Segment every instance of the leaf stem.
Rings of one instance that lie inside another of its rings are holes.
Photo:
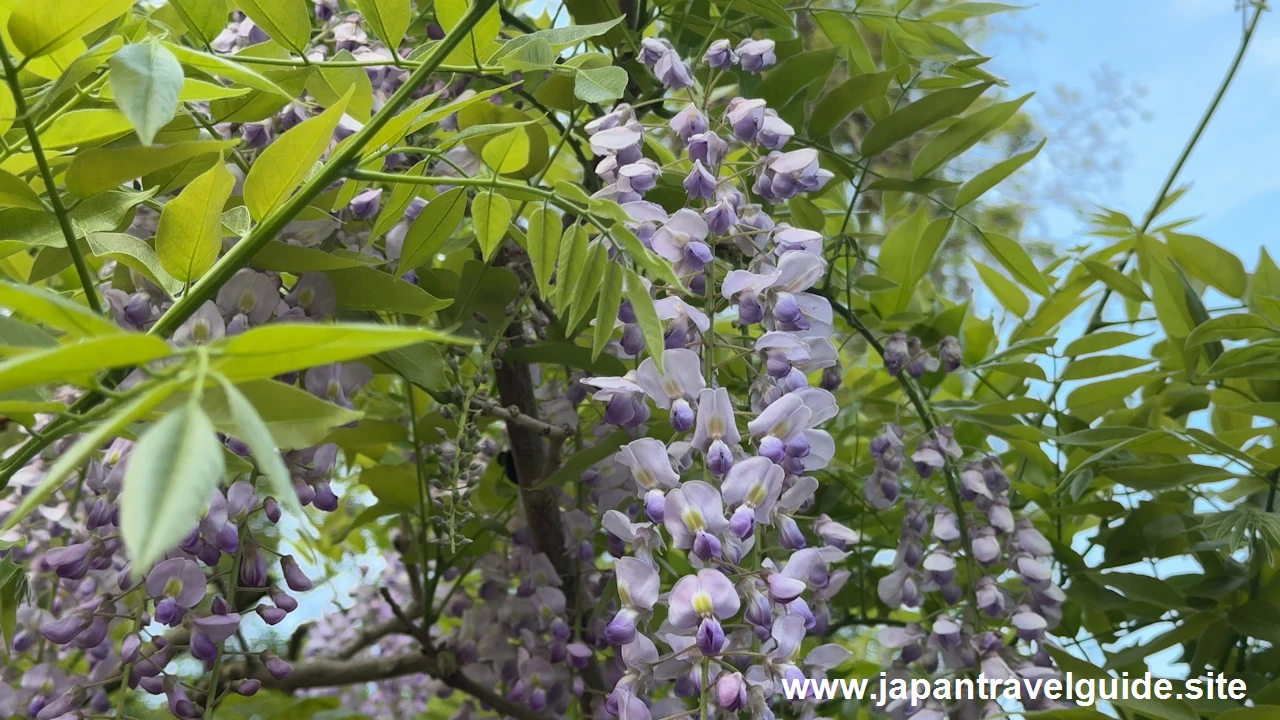
[[[95,288],[93,276],[77,243],[76,233],[71,224],[70,218],[59,194],[53,174],[39,139],[39,132],[29,112],[16,69],[3,38],[0,38],[0,62],[3,66],[6,80],[14,100],[17,118],[25,131],[49,197],[49,203],[57,219],[89,306],[100,315],[103,309]]]

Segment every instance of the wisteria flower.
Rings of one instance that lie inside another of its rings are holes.
[[[690,481],[666,495],[664,525],[672,537],[673,544],[677,549],[690,550],[704,562],[721,556],[722,548],[719,536],[728,528],[728,522],[724,516],[723,503],[720,492],[712,486],[702,481]]]

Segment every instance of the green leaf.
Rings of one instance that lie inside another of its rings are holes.
[[[816,206],[812,201],[801,195],[796,195],[787,202],[793,222],[800,227],[821,232],[825,226],[825,217],[821,209]]]
[[[918,152],[913,160],[911,170],[914,177],[924,177],[950,160],[960,155],[1006,123],[1034,93],[1030,93],[1017,99],[992,105],[961,119],[933,138]]]
[[[481,250],[482,257],[487,261],[491,258],[504,237],[513,215],[512,209],[505,197],[491,191],[476,196],[473,200],[471,211],[474,227]]]
[[[597,359],[612,335],[623,293],[623,285],[622,266],[616,262],[607,262],[601,286],[592,344],[592,359]]]
[[[193,282],[210,269],[216,261],[222,246],[221,216],[235,184],[235,178],[223,163],[217,161],[213,167],[188,185],[179,196],[168,202],[161,213],[156,239],[156,253],[164,269],[174,278],[182,282]]]
[[[984,283],[1004,308],[1017,317],[1022,317],[1026,315],[1030,308],[1029,300],[1017,285],[992,268],[976,261],[972,260],[974,266]]]
[[[11,91],[6,84],[0,83],[0,133],[7,133],[12,127],[16,118],[17,113],[16,104]]]
[[[109,109],[87,109],[85,110],[74,110],[58,116],[50,126],[41,135],[42,144],[47,149],[62,149],[98,144],[121,136],[133,131],[134,126],[127,116],[119,110]]]
[[[87,307],[40,288],[0,280],[0,307],[7,308],[18,314],[59,329],[74,337],[119,334],[121,329],[114,322],[95,313]]]
[[[1109,265],[1092,260],[1085,260],[1083,263],[1087,271],[1114,291],[1136,302],[1145,302],[1149,300],[1141,285]]]
[[[225,0],[169,0],[169,4],[177,13],[185,26],[198,37],[203,45],[209,45],[222,31],[226,26],[229,12]]]
[[[319,272],[371,266],[378,263],[376,259],[361,253],[339,249],[327,251],[316,248],[294,245],[283,242],[272,241],[265,244],[255,255],[250,263],[251,267],[263,270],[294,273],[305,272]]]
[[[346,95],[351,94],[346,108],[347,113],[357,120],[365,123],[370,118],[374,102],[374,92],[369,76],[362,67],[342,67],[322,66],[318,72],[310,74],[305,83],[305,87],[322,107],[330,107],[341,102]],[[352,61],[356,59],[349,51],[342,50],[333,57],[334,62]]]
[[[1226,340],[1244,341],[1249,340],[1261,340],[1280,335],[1280,330],[1263,317],[1247,313],[1235,313],[1217,317],[1200,324],[1191,332],[1186,341],[1188,347],[1194,345]]]
[[[273,40],[301,54],[306,50],[310,40],[311,26],[309,9],[305,0],[237,0],[240,9]]]
[[[1097,573],[1093,575],[1096,582],[1116,590],[1132,601],[1146,602],[1168,609],[1181,608],[1184,604],[1183,599],[1170,584],[1153,576],[1124,573],[1111,572],[1107,573]]]
[[[492,139],[483,146],[482,157],[484,163],[497,174],[514,174],[528,166],[530,145],[528,136],[523,128],[517,128],[506,132]]]
[[[897,68],[878,73],[866,73],[854,76],[845,81],[829,92],[822,94],[815,105],[810,118],[808,128],[810,137],[819,137],[827,135],[865,103],[874,98],[883,97]],[[821,17],[827,17],[831,14],[824,13]]]
[[[184,77],[182,67],[174,55],[162,45],[155,41],[125,46],[113,55],[110,62],[109,80],[115,103],[131,121],[143,145],[151,145],[157,133],[176,116],[179,105],[179,93],[183,87]]]
[[[0,315],[0,347],[15,353],[27,348],[45,348],[57,346],[58,342],[56,338],[42,329],[34,325],[23,322],[9,315]]]
[[[734,10],[758,17],[766,21],[770,26],[774,27],[794,29],[796,27],[794,14],[774,0],[713,0],[714,4],[723,6],[727,9],[731,4]]]
[[[48,54],[79,39],[86,34],[120,17],[131,9],[135,0],[18,0],[8,21],[8,34],[16,48],[26,57],[33,58]]]
[[[352,90],[343,99],[331,106],[320,115],[304,122],[285,133],[263,151],[253,165],[244,182],[244,199],[254,220],[260,221],[286,200],[310,173],[315,164],[329,147],[334,131],[344,112]]]
[[[1152,299],[1159,322],[1169,336],[1185,340],[1197,323],[1192,320],[1185,298],[1185,293],[1179,273],[1170,263],[1157,257],[1152,257],[1149,279],[1152,293]]]
[[[1240,259],[1230,252],[1202,237],[1174,232],[1165,232],[1169,249],[1174,258],[1186,272],[1234,298],[1243,298],[1248,288],[1248,276]]]
[[[1042,140],[1036,147],[1031,150],[1007,159],[986,170],[981,172],[965,183],[958,192],[955,201],[957,209],[970,203],[1004,180],[1014,172],[1033,159],[1044,146],[1047,140]]]
[[[345,309],[384,312],[396,312],[425,317],[452,304],[451,300],[438,298],[414,284],[408,282],[397,276],[369,267],[353,267],[325,272],[335,288],[338,306]]]
[[[617,452],[620,447],[633,439],[626,431],[619,430],[602,439],[595,444],[568,457],[563,463],[558,470],[541,483],[538,487],[555,487],[571,482],[592,466],[610,457]]]
[[[604,243],[598,240],[590,244],[583,263],[579,267],[573,285],[573,291],[566,328],[567,332],[573,333],[586,317],[601,287],[604,277],[605,268],[608,263],[608,252]]]
[[[1063,374],[1063,380],[1068,381],[1086,379],[1123,372],[1150,365],[1154,360],[1122,355],[1104,355],[1080,358],[1068,365]]]
[[[118,367],[133,366],[171,355],[173,350],[160,338],[139,334],[128,334],[117,331],[116,334],[93,337],[68,345],[18,355],[0,363],[0,392],[52,382],[80,382],[88,380],[97,371]]]
[[[183,64],[195,68],[213,75],[235,81],[247,87],[278,95],[290,100],[295,96],[279,87],[276,83],[248,67],[226,57],[201,52],[173,43],[165,43],[165,47]]]
[[[415,514],[419,511],[421,500],[418,477],[410,464],[400,465],[380,465],[362,470],[358,478],[359,483],[367,487],[380,502],[404,511],[409,511]]]
[[[900,141],[917,133],[946,118],[957,115],[967,108],[990,87],[990,82],[965,87],[940,90],[930,94],[890,114],[875,124],[862,140],[861,154],[864,158],[877,155]]]
[[[412,15],[410,0],[356,0],[356,6],[364,19],[369,23],[376,34],[394,53],[400,45],[411,23]]]
[[[472,345],[470,341],[425,328],[358,324],[341,324],[285,323],[254,328],[242,334],[224,339],[209,347],[218,354],[211,367],[236,383],[271,377],[324,364],[354,360],[366,356],[424,342],[464,345]]]
[[[42,212],[46,209],[39,196],[26,182],[9,172],[0,170],[0,206],[23,208]]]
[[[574,88],[574,96],[586,103],[605,103],[623,98],[625,94],[628,78],[626,71],[619,67],[611,66],[594,68],[579,69],[576,76]]]
[[[409,381],[428,391],[436,393],[444,392],[449,386],[449,379],[443,355],[435,345],[423,343],[378,354],[377,359],[393,371],[403,376]]]
[[[267,429],[276,447],[282,450],[302,449],[320,444],[330,431],[361,419],[363,414],[323,400],[300,388],[272,380],[259,380],[241,384],[236,392],[250,404],[262,425]],[[247,438],[239,433],[239,421],[235,403],[224,389],[214,387],[206,390],[201,400],[203,408],[219,431],[236,436],[248,442]]]
[[[18,523],[52,496],[72,474],[84,465],[92,454],[97,452],[113,437],[130,424],[142,418],[177,390],[179,384],[175,381],[169,381],[153,387],[138,395],[79,437],[69,449],[59,454],[36,488],[23,496],[20,504],[5,520],[0,533],[5,533],[16,527]]]
[[[573,24],[541,30],[515,38],[505,44],[494,56],[494,60],[503,59],[528,45],[542,41],[557,49],[561,49],[579,44],[586,40],[600,36],[623,21],[625,17],[619,16],[611,20],[588,24]]]
[[[1107,332],[1096,332],[1077,339],[1068,344],[1064,351],[1064,356],[1071,357],[1107,350],[1127,344],[1144,337],[1136,334],[1119,331],[1111,331]]]
[[[935,23],[954,22],[959,22],[967,19],[999,13],[1016,11],[1026,9],[1023,7],[991,2],[960,2],[931,13],[923,18],[926,21]]]
[[[563,365],[588,371],[596,375],[609,376],[620,376],[625,374],[628,368],[615,356],[602,354],[594,357],[592,351],[587,348],[570,343],[541,342],[533,345],[511,348],[504,353],[504,357],[514,361],[529,364],[537,363],[555,365]]]
[[[14,563],[8,556],[0,561],[0,652],[5,658],[9,658],[9,650],[14,638],[17,626],[17,613],[19,606],[27,603],[30,590],[26,567]]]
[[[886,315],[906,310],[915,292],[916,286],[929,270],[950,226],[949,220],[942,218],[929,223],[926,207],[921,205],[911,216],[894,227],[886,236],[881,246],[877,260],[881,275],[898,284],[898,288],[876,295],[876,303]]]
[[[555,307],[563,315],[570,306],[573,300],[574,281],[579,277],[585,264],[589,246],[589,237],[585,227],[576,223],[562,234],[559,251],[559,263],[556,274]]]
[[[130,457],[123,484],[120,503],[120,521],[122,536],[132,558],[133,571],[137,576],[145,573],[157,559],[174,546],[197,524],[210,496],[222,479],[225,469],[223,450],[212,422],[198,405],[188,403],[160,419],[142,434]]]
[[[173,296],[180,294],[184,284],[167,274],[155,250],[147,242],[126,233],[90,233],[86,239],[91,252],[98,257],[112,259],[142,274]]]
[[[1053,292],[1047,282],[1028,254],[1018,242],[1006,236],[995,233],[979,232],[980,238],[988,251],[1020,284],[1044,297],[1049,297]]]
[[[843,47],[849,58],[851,75],[855,69],[867,73],[873,73],[877,66],[871,55],[870,50],[857,27],[847,15],[837,12],[815,12],[812,16],[830,41],[835,45]],[[889,74],[896,73],[896,67]]]
[[[755,91],[755,97],[764,99],[770,107],[782,109],[794,98],[816,82],[825,81],[835,63],[837,50],[835,47],[798,53],[786,58],[768,72]]]
[[[492,55],[491,46],[503,27],[498,5],[494,3],[484,15],[446,58],[445,63],[450,64],[479,66]],[[434,4],[437,21],[447,33],[451,33],[467,12],[472,4],[469,0],[435,0]]]
[[[410,227],[403,242],[399,270],[403,272],[419,267],[433,258],[457,229],[467,209],[467,194],[465,188],[454,188],[430,201]]]
[[[217,377],[233,428],[230,433],[245,443],[249,448],[261,473],[266,476],[273,496],[284,503],[293,512],[299,516],[303,512],[292,483],[289,471],[277,449],[291,447],[281,443],[250,400],[232,384],[221,376]],[[284,395],[294,402],[302,395],[309,399],[303,403],[311,405],[312,396],[295,388],[271,381],[261,381],[250,385],[255,386],[288,388]],[[284,409],[275,402],[264,404],[268,412],[277,413]],[[280,393],[275,391],[271,400],[277,400]]]
[[[555,66],[557,55],[551,44],[545,39],[532,36],[523,36],[507,42],[497,54],[501,56],[500,65],[507,74],[551,69]],[[509,45],[518,44],[518,46],[507,52]]]
[[[664,344],[664,332],[662,323],[658,316],[647,286],[641,277],[629,268],[624,268],[626,298],[630,300],[647,347],[659,373],[664,373],[662,359]]]
[[[558,212],[548,207],[538,207],[530,214],[526,239],[526,249],[529,255],[540,296],[545,299],[550,298],[552,289],[551,282],[558,258],[563,228],[562,219]]]
[[[68,190],[80,197],[87,198],[114,189],[124,183],[202,156],[221,152],[237,145],[237,140],[220,141],[196,141],[141,147],[109,148],[92,148],[76,152],[67,171],[65,178]]]

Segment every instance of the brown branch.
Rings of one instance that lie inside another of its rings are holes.
[[[573,429],[566,425],[553,425],[542,421],[525,413],[520,407],[515,405],[507,406],[491,399],[474,398],[471,403],[471,409],[502,420],[509,425],[515,424],[538,435],[555,440],[562,440],[573,435]]]

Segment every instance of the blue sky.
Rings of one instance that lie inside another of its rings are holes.
[[[1057,85],[1065,85],[1089,94],[1094,91],[1094,73],[1146,89],[1139,102],[1150,118],[1115,128],[1112,138],[1120,143],[1121,169],[1116,187],[1094,200],[1141,218],[1228,66],[1242,31],[1241,14],[1233,0],[1049,0],[1001,20],[981,49],[994,57],[991,66],[1019,94],[1034,89],[1038,94],[1027,106],[1033,114],[1048,110]],[[1192,230],[1236,252],[1252,270],[1260,247],[1280,248],[1274,236],[1280,226],[1280,86],[1275,80],[1280,65],[1280,18],[1269,12],[1262,20],[1240,72],[1179,180],[1195,182],[1192,190],[1176,207],[1178,217],[1200,216]],[[1080,235],[1084,224],[1068,214],[1044,207],[1048,236],[1065,243]],[[1046,152],[1036,162],[1040,172],[1052,172]]]

